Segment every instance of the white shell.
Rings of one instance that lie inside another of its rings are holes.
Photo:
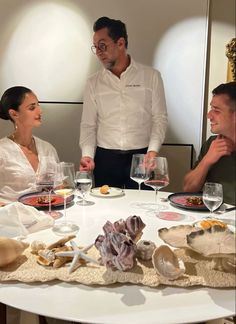
[[[155,249],[152,258],[152,262],[154,267],[158,273],[160,275],[170,280],[174,280],[178,278],[184,274],[185,272],[185,268],[184,264],[167,245],[161,245],[161,246]]]
[[[37,252],[46,248],[46,244],[44,242],[37,240],[36,240],[32,242],[31,245],[31,249],[32,253],[37,254],[39,253]]]
[[[168,229],[169,228],[162,228],[158,230],[159,237],[166,243],[174,247],[179,248],[184,248],[189,247],[187,243],[187,235],[193,232],[199,230],[193,226],[189,225],[179,225],[177,226],[173,226]]]
[[[29,245],[30,244],[20,241],[9,238],[4,237],[0,237],[0,267],[6,266],[16,260],[18,256],[20,256],[23,252]]]
[[[218,225],[215,225],[208,229],[204,230],[199,230],[195,232],[190,233],[187,237],[187,242],[189,247],[195,251],[205,256],[218,257],[222,257],[226,256],[230,254],[236,254],[236,238],[234,233],[227,229],[225,229]]]

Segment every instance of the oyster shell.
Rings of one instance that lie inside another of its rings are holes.
[[[192,248],[195,251],[207,257],[227,257],[231,254],[235,254],[236,250],[235,243],[236,245],[235,235],[233,232],[218,225],[215,225],[205,230],[200,230],[191,233],[187,235],[187,240],[188,246]]]
[[[187,235],[191,233],[199,230],[199,229],[193,226],[189,225],[177,225],[179,226],[174,226],[168,229],[169,228],[162,228],[158,230],[159,237],[166,243],[172,246],[173,247],[180,248],[184,248],[189,247],[188,243],[187,242]]]
[[[10,238],[2,237],[0,237],[0,267],[3,267],[11,263],[16,260],[18,256],[20,256],[23,252],[29,245],[29,244],[24,242],[15,240]]]
[[[161,246],[155,249],[152,256],[152,263],[158,274],[170,280],[174,280],[178,278],[184,274],[185,272],[185,268],[184,264],[167,245],[161,245]]]

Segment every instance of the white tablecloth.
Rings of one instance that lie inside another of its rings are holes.
[[[74,321],[94,323],[133,323],[137,324],[156,323],[190,323],[235,315],[235,291],[231,289],[212,289],[204,287],[195,287],[187,289],[163,286],[156,288],[132,285],[114,285],[105,287],[95,286],[84,286],[77,283],[53,282],[40,284],[8,283],[0,283],[0,302],[31,312],[57,318]],[[124,196],[115,198],[98,198],[90,196],[89,199],[94,201],[95,205],[83,207],[75,204],[67,209],[68,220],[74,220],[79,226],[78,241],[82,246],[92,243],[99,233],[103,234],[102,227],[107,220],[113,222],[121,218],[125,219],[131,215],[139,215],[146,225],[142,239],[152,240],[163,245],[157,234],[158,228],[168,227],[182,223],[190,224],[194,221],[209,215],[207,212],[197,212],[177,209],[169,205],[169,202],[161,202],[162,205],[166,205],[169,210],[180,212],[183,216],[181,221],[167,221],[161,220],[154,216],[150,215],[150,209],[154,207],[146,205],[144,209],[134,207],[136,201],[153,203],[155,196],[153,191],[145,191],[127,190]],[[28,236],[29,241],[39,239],[51,242],[59,238],[49,229]],[[234,211],[221,215],[222,218],[234,218]],[[160,192],[159,197],[167,197],[168,193]]]

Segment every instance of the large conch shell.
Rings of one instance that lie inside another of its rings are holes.
[[[184,274],[185,270],[184,264],[167,245],[162,245],[160,246],[154,250],[152,258],[152,262],[154,267],[158,273],[160,275],[170,280],[174,280],[178,278]]]
[[[24,242],[15,240],[10,238],[2,237],[0,237],[0,267],[3,267],[11,263],[17,259],[29,245],[29,244]]]

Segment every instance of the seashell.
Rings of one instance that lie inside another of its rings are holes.
[[[34,254],[38,254],[38,251],[43,250],[46,248],[46,244],[44,242],[37,240],[36,240],[32,242],[30,246],[31,248],[31,252]]]
[[[55,253],[51,250],[45,249],[43,250],[39,250],[38,253],[38,257],[37,261],[39,264],[47,266],[53,263],[55,259]]]
[[[207,257],[229,257],[230,254],[236,254],[236,248],[235,244],[236,242],[236,238],[235,234],[228,229],[226,229],[218,225],[215,225],[205,230],[199,230],[195,232],[190,233],[187,237],[187,242],[190,247],[195,251]]]
[[[0,237],[0,267],[3,267],[11,263],[16,260],[18,256],[20,256],[23,252],[29,245],[29,244],[24,242],[15,240],[10,238],[2,237]]]
[[[61,239],[47,246],[47,250],[48,248],[49,250],[55,248],[64,246],[65,244],[66,243],[76,237],[75,235],[70,235],[66,237],[64,237]]]
[[[144,260],[151,260],[153,252],[156,247],[155,243],[151,241],[144,240],[140,240],[137,244],[137,250],[136,254],[139,259]]]
[[[195,227],[190,225],[180,225],[176,226],[173,226],[168,229],[169,228],[162,228],[158,230],[159,237],[166,243],[172,246],[173,247],[180,248],[184,248],[189,247],[188,243],[187,242],[187,235],[195,231],[196,231],[200,230]]]
[[[107,233],[104,237],[99,236],[99,240],[97,239],[95,243],[96,248],[98,249],[102,258],[102,262],[107,268],[116,269],[123,271],[127,270],[132,268],[134,264],[135,249],[135,245],[132,240],[128,239],[126,235],[117,232]]]
[[[58,268],[65,264],[67,262],[68,262],[72,260],[72,257],[64,256],[55,256],[55,259],[53,263],[53,268]],[[57,248],[52,249],[52,251],[54,254],[54,256],[57,252],[70,251],[72,250],[72,248],[68,246],[64,245],[64,246]]]
[[[135,242],[136,242],[140,239],[142,235],[142,231],[146,225],[143,222],[140,216],[135,216],[129,216],[126,220],[126,229],[131,239]]]
[[[161,245],[161,246],[155,249],[152,258],[152,262],[154,267],[158,273],[160,275],[170,280],[174,280],[178,278],[184,274],[185,270],[184,264],[181,260],[179,261],[177,257],[173,251],[166,245]]]

